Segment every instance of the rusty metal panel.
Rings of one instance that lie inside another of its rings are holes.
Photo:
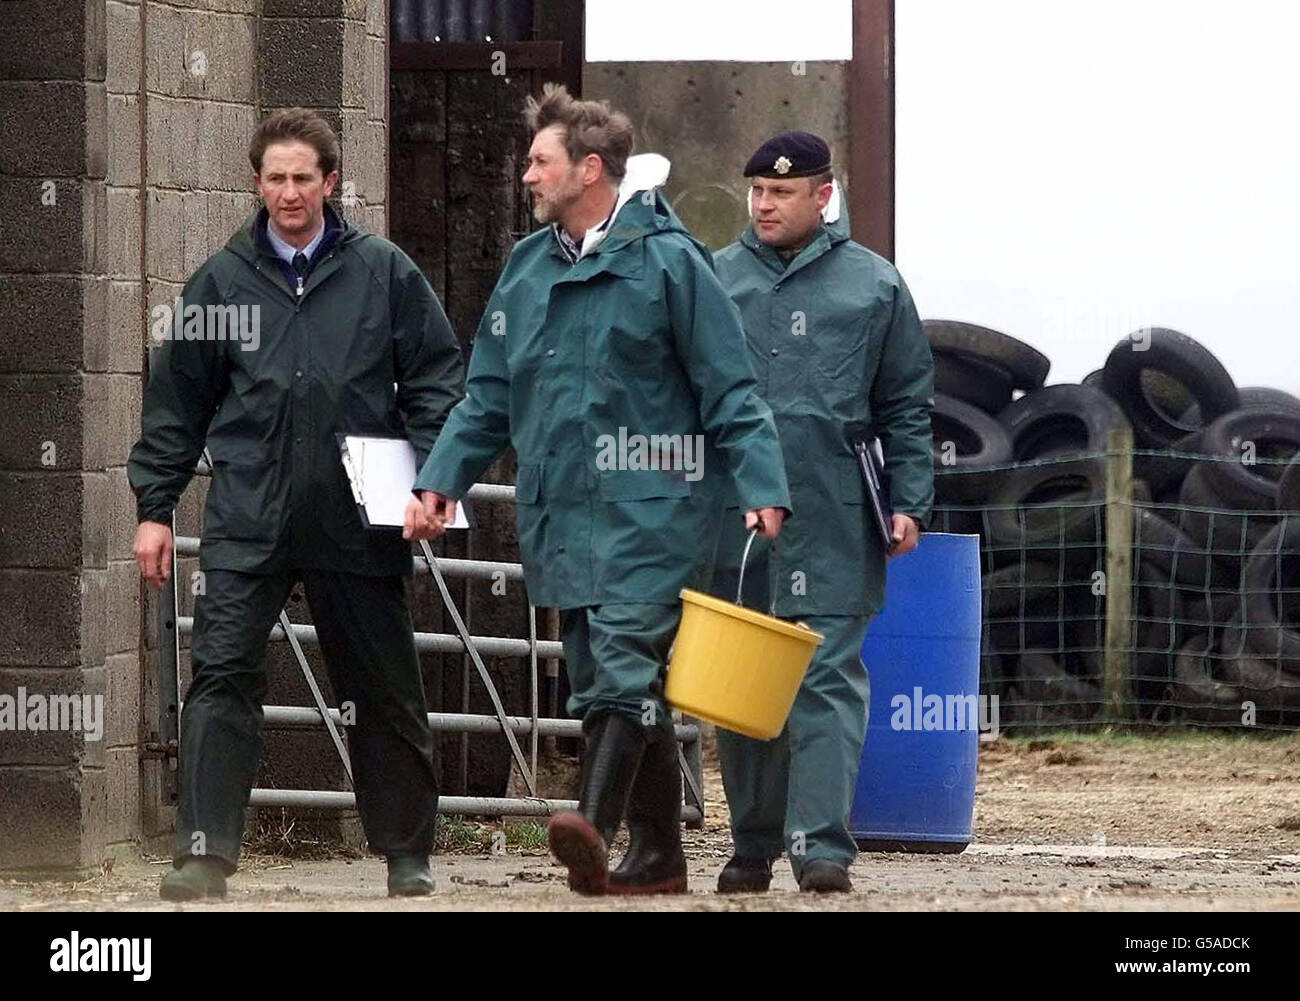
[[[853,58],[849,65],[848,94],[850,160],[847,184],[851,229],[855,240],[891,260],[895,252],[894,229],[895,200],[894,195],[894,0],[855,0],[853,7]]]

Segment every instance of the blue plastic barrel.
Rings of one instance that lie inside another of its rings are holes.
[[[871,678],[869,720],[850,819],[850,830],[862,851],[961,852],[971,839],[980,719],[993,720],[993,708],[979,700],[981,605],[979,538],[975,535],[925,533],[912,553],[888,560],[884,609],[869,624],[861,655]]]

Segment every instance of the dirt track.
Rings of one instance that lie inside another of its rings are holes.
[[[712,892],[715,876],[729,855],[730,844],[716,768],[706,771],[709,818],[704,831],[687,833],[692,891],[687,897],[634,900],[576,898],[565,889],[563,873],[544,852],[510,849],[505,855],[445,854],[434,859],[439,893],[425,900],[391,902],[384,897],[384,868],[381,860],[364,858],[309,862],[265,856],[248,857],[224,901],[187,906],[205,909],[369,909],[402,910],[482,909],[901,910],[1171,910],[1300,909],[1300,735],[1269,739],[1191,735],[1162,738],[1096,737],[1001,741],[982,747],[975,819],[976,841],[960,856],[864,854],[853,867],[856,892],[849,897],[810,899],[797,893],[787,865],[779,862],[772,894],[722,898]],[[174,909],[157,898],[157,881],[166,863],[120,859],[109,872],[80,882],[0,883],[0,909]]]

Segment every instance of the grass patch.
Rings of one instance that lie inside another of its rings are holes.
[[[1017,733],[1005,734],[1001,737],[1014,747],[1022,749],[1054,743],[1066,742],[1096,746],[1119,747],[1144,747],[1158,742],[1183,746],[1205,746],[1246,745],[1263,740],[1300,741],[1300,733],[1259,730],[1210,730],[1192,727],[1143,728],[1106,726],[1083,729],[1044,730],[1031,733]]]
[[[533,852],[547,850],[546,826],[533,820],[509,821],[503,824],[473,821],[457,815],[439,817],[434,849],[440,853],[500,854],[506,851]]]

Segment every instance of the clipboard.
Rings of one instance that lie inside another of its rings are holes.
[[[878,535],[887,554],[893,545],[892,514],[888,498],[888,478],[884,470],[883,451],[878,438],[873,438],[870,443],[859,441],[854,445]]]
[[[335,435],[340,449],[341,461],[364,527],[369,530],[402,531],[406,506],[413,496],[412,489],[417,475],[415,450],[408,440],[402,436],[340,433]],[[471,528],[466,504],[463,500],[457,504],[456,518],[447,528]]]

